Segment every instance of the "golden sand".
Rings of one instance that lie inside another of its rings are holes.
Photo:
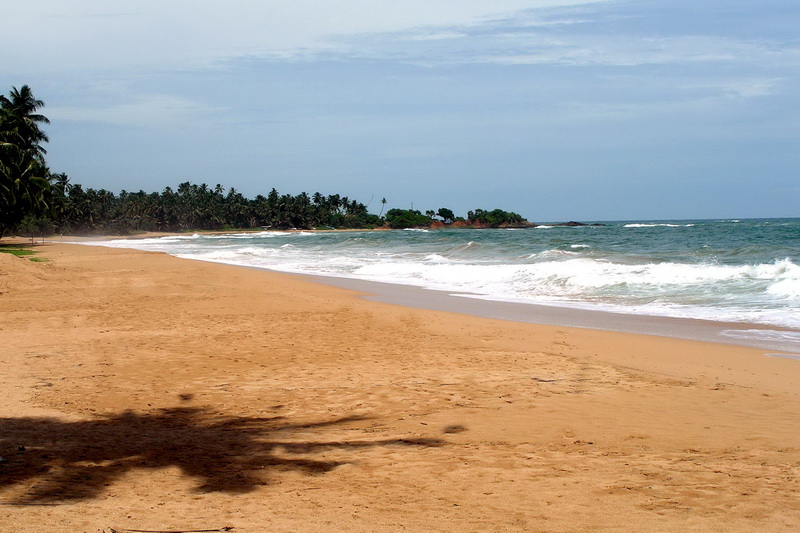
[[[797,531],[800,522],[800,361],[766,357],[761,350],[653,337],[496,321],[449,313],[423,311],[362,300],[357,294],[285,275],[173,258],[162,254],[50,243],[39,248],[50,261],[40,264],[0,253],[0,490],[0,532],[187,531],[231,527],[234,532],[339,531]]]

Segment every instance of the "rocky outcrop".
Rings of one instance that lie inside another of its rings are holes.
[[[552,226],[567,227],[593,226],[605,226],[605,224],[599,223],[590,223],[592,224],[578,222],[574,221],[568,221],[570,222],[562,223],[552,224]]]

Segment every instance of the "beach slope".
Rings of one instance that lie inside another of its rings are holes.
[[[764,355],[761,350],[656,337],[506,322],[364,301],[355,293],[282,274],[179,259],[162,254],[74,245],[40,245],[45,264],[0,253],[0,409],[0,529],[7,531],[121,532],[134,530],[329,531],[485,531],[795,531],[800,518],[800,361]]]

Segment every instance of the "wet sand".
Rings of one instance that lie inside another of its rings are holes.
[[[0,253],[0,384],[4,393],[0,398],[0,529],[20,532],[220,529],[229,526],[236,532],[285,531],[644,531],[794,531],[800,521],[800,361],[763,355],[765,350],[671,338],[505,321],[366,301],[353,291],[310,282],[304,278],[128,250],[50,244],[39,247],[50,262],[34,263]]]
[[[661,336],[758,348],[782,352],[790,356],[800,357],[800,331],[765,325],[618,313],[588,309],[517,302],[489,300],[472,294],[433,290],[412,286],[336,277],[304,275],[306,279],[363,293],[366,299],[421,309],[452,312],[494,319],[537,324],[542,324]],[[753,335],[753,331],[763,335]]]

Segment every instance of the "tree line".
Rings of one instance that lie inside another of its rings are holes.
[[[245,229],[256,228],[292,229],[337,228],[402,228],[444,225],[491,227],[528,224],[520,215],[500,210],[485,211],[481,209],[468,212],[467,218],[456,217],[449,208],[424,213],[411,209],[391,209],[383,215],[386,199],[381,199],[381,214],[370,214],[367,205],[345,196],[301,193],[297,195],[281,194],[274,188],[267,194],[248,199],[233,187],[227,189],[220,184],[210,187],[206,184],[180,183],[176,189],[167,186],[162,192],[129,192],[124,190],[117,194],[104,189],[85,188],[79,184],[73,184],[65,173],[52,172],[47,166],[43,144],[50,140],[40,126],[50,123],[47,117],[39,113],[45,102],[35,98],[30,88],[26,84],[19,89],[13,87],[8,96],[0,95],[0,237],[12,230],[28,235],[45,235],[55,233],[83,234],[92,233],[124,235],[143,231],[168,231]]]
[[[100,233],[127,234],[145,231],[168,231],[244,229],[257,228],[292,229],[337,228],[367,228],[382,225],[380,217],[369,213],[366,204],[338,195],[325,196],[319,193],[281,194],[274,188],[267,194],[248,199],[234,188],[226,189],[220,183],[212,188],[205,184],[182,183],[175,189],[167,187],[160,193],[133,192],[123,191],[117,195],[104,189],[85,189],[80,185],[72,185],[64,174],[57,174],[46,196],[53,218],[44,218],[41,222],[54,225],[51,231],[66,233]]]

